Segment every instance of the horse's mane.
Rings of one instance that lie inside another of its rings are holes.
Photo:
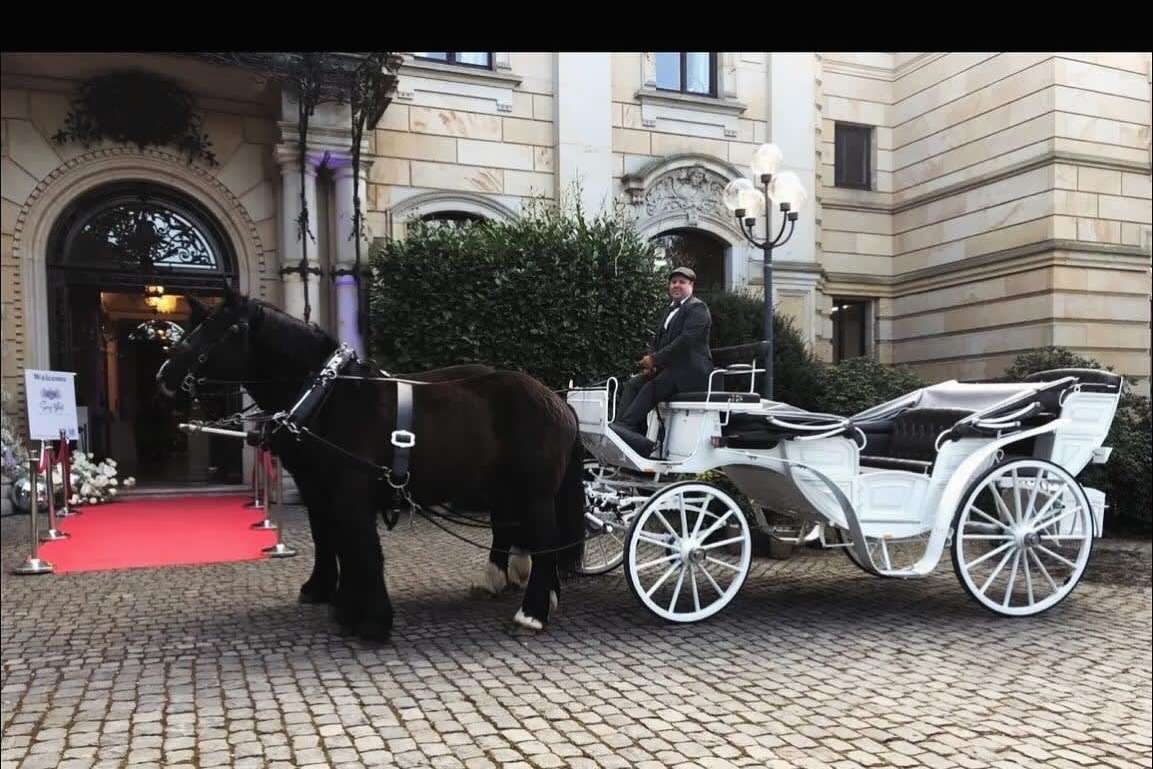
[[[337,340],[314,323],[306,323],[288,314],[271,304],[260,299],[248,298],[247,302],[261,310],[260,328],[262,340],[279,358],[305,363],[301,356],[311,358],[326,357],[339,346]],[[314,361],[308,361],[306,365],[311,365]]]

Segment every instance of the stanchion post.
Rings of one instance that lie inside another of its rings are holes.
[[[51,446],[48,441],[41,441],[42,466],[46,468],[45,484],[49,523],[49,527],[44,534],[39,537],[41,542],[55,541],[69,538],[69,535],[58,530],[57,526],[55,506],[55,486],[53,477],[55,464]]]
[[[252,484],[253,490],[253,500],[245,506],[254,509],[262,509],[266,507],[264,498],[267,494],[265,487],[267,483],[267,479],[264,472],[263,457],[264,449],[259,446],[255,446],[254,457],[255,455]]]
[[[274,482],[276,486],[275,507],[277,518],[282,520],[283,508],[283,468],[276,459],[272,457],[272,474],[276,480],[270,479],[267,485],[268,489],[272,487]],[[297,551],[286,545],[282,539],[282,528],[277,526],[277,540],[276,545],[262,549],[270,558],[280,558],[297,556]]]
[[[29,459],[30,483],[30,540],[32,551],[23,564],[12,571],[16,575],[34,575],[51,573],[55,570],[51,563],[43,560],[39,557],[39,543],[37,519],[38,513],[38,483],[39,461],[35,459]]]
[[[55,513],[59,519],[82,514],[79,509],[72,509],[71,500],[72,496],[71,475],[71,452],[66,430],[60,430],[61,450],[62,458],[61,462],[63,495],[64,501],[63,508]]]
[[[271,455],[267,449],[258,448],[257,455],[257,468],[256,475],[258,487],[263,490],[263,499],[257,498],[258,504],[254,504],[255,508],[264,509],[264,518],[259,522],[252,524],[251,528],[258,530],[277,530],[277,524],[272,521],[270,510],[271,506],[270,501],[269,489],[271,485],[268,470]]]

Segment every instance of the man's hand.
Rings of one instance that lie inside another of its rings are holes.
[[[639,362],[640,367],[645,374],[651,374],[655,365],[652,355],[646,354]]]

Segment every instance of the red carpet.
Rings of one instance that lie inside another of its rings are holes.
[[[250,525],[263,519],[262,511],[242,507],[251,498],[233,495],[157,498],[122,501],[81,508],[83,514],[58,520],[60,530],[71,535],[69,540],[41,543],[39,556],[53,564],[57,573],[62,573],[254,560],[263,558],[262,548],[276,544],[276,531],[250,530]],[[39,519],[42,532],[47,525],[46,515]]]

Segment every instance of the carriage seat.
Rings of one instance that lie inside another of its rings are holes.
[[[868,441],[860,460],[861,466],[885,469],[894,469],[926,472],[931,468],[936,456],[936,440],[941,433],[951,428],[960,420],[971,415],[972,411],[957,409],[913,408],[900,413],[891,419],[859,422],[855,424],[865,433]]]
[[[679,393],[670,398],[669,402],[699,402],[722,403],[759,404],[762,396],[758,393],[718,391],[709,392],[704,391],[686,392]]]
[[[1123,376],[1109,371],[1093,369],[1065,368],[1038,372],[1029,375],[1024,378],[1024,382],[1049,382],[1069,376],[1075,376],[1083,391],[1113,393],[1118,391],[1123,381]]]
[[[722,429],[723,443],[727,447],[746,449],[758,449],[765,450],[775,448],[778,443],[784,436],[780,431],[770,428],[763,416],[756,414],[731,413],[728,422]]]

